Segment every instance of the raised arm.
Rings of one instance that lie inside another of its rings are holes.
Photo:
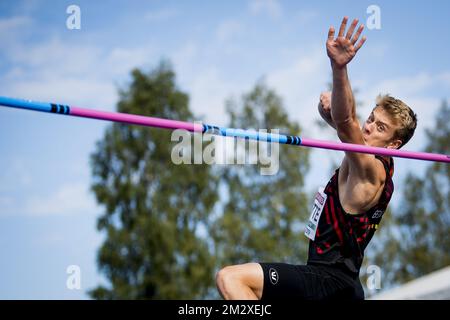
[[[355,35],[352,37],[354,31],[358,22],[355,18],[346,35],[344,34],[348,18],[344,17],[339,30],[338,37],[334,39],[335,32],[333,26],[329,30],[327,44],[327,53],[330,59],[333,77],[333,85],[331,111],[332,118],[338,131],[338,135],[343,142],[358,143],[363,143],[361,132],[356,115],[354,98],[347,73],[347,65],[354,57],[365,41],[365,37],[362,38],[358,45],[355,45],[363,29],[363,25],[361,25]]]
[[[358,144],[365,144],[360,125],[356,116],[355,103],[347,72],[347,65],[354,57],[365,41],[365,36],[357,43],[363,29],[361,24],[354,35],[353,34],[358,23],[358,19],[354,19],[346,34],[344,35],[348,18],[344,17],[339,30],[338,36],[334,39],[335,31],[332,26],[329,30],[328,37],[326,45],[331,64],[333,76],[333,88],[331,100],[331,115],[337,131],[338,136],[342,142]],[[374,157],[369,155],[347,152],[346,156],[352,164],[354,168],[361,172],[365,172],[367,167],[370,166]]]

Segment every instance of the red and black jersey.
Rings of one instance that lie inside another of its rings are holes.
[[[387,207],[393,193],[394,187],[392,179],[394,166],[392,158],[386,159],[376,156],[383,163],[386,173],[386,178],[384,187],[378,203],[366,212],[357,214],[350,214],[346,213],[341,204],[339,198],[338,178],[339,172],[338,168],[323,191],[327,194],[326,202],[322,213],[320,217],[314,240],[310,240],[308,259],[308,264],[324,264],[341,266],[353,273],[358,273],[362,263],[365,249],[375,232]]]

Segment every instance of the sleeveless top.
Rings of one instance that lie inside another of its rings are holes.
[[[394,165],[391,157],[389,161],[379,156],[375,157],[383,163],[386,174],[386,178],[384,187],[378,203],[364,213],[354,214],[348,214],[343,208],[339,199],[339,188],[338,183],[339,167],[323,191],[327,196],[326,202],[322,213],[319,220],[314,240],[310,240],[308,258],[308,264],[317,264],[334,265],[358,275],[364,256],[364,251],[376,231],[393,193],[394,187],[392,179]]]

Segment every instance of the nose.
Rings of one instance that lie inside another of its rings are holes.
[[[369,134],[372,132],[373,128],[373,123],[369,123],[366,121],[363,128],[364,133]]]

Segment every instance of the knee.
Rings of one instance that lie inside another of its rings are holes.
[[[232,293],[234,285],[232,284],[238,281],[236,273],[233,267],[231,266],[227,266],[218,271],[216,275],[216,285],[220,293],[224,299],[225,299],[229,298]]]

